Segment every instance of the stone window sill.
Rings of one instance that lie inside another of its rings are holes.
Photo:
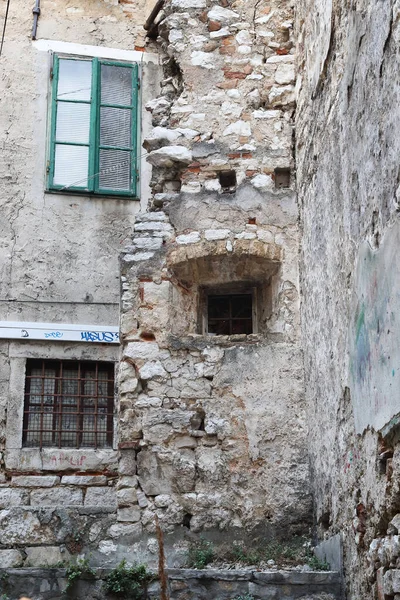
[[[93,471],[100,472],[117,470],[118,464],[118,454],[116,450],[110,448],[98,449],[97,450],[89,448],[75,449],[67,448],[63,449],[53,448],[45,448],[41,450],[38,448],[28,448],[12,449],[8,448],[5,453],[5,461],[6,469],[19,472],[32,472],[49,471],[53,472],[66,471]]]
[[[230,347],[238,345],[252,345],[267,341],[274,342],[279,342],[284,341],[283,334],[266,334],[253,334],[245,335],[245,334],[226,336],[221,335],[199,334],[189,334],[185,336],[175,336],[173,335],[169,337],[169,343],[173,349],[188,349],[201,350],[208,346]]]

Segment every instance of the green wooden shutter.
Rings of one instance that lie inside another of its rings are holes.
[[[106,195],[137,196],[137,124],[138,102],[138,66],[99,60],[84,60],[56,57],[54,69],[49,188],[65,191],[83,191]]]

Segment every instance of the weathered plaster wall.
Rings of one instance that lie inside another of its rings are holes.
[[[19,320],[50,320],[66,318],[95,319],[92,305],[109,305],[110,317],[115,324],[118,313],[118,252],[129,234],[138,204],[131,201],[45,193],[46,173],[51,54],[38,50],[29,38],[32,18],[31,6],[16,1],[10,9],[2,60],[1,128],[4,134],[1,162],[3,200],[1,282],[0,299],[10,301],[3,309],[4,318]],[[141,11],[132,17],[133,8],[130,3],[112,6],[105,2],[84,2],[74,6],[58,2],[42,7],[37,38],[131,50],[142,45],[144,32],[141,26],[145,19],[148,6],[134,6]],[[156,92],[156,73],[150,67],[144,81],[144,101],[152,98]],[[142,189],[146,193],[146,180]],[[104,320],[104,313],[98,316]]]
[[[123,343],[120,377],[121,407],[121,454],[137,455],[137,479],[132,481],[132,501],[120,507],[118,519],[138,523],[153,544],[155,514],[166,532],[169,560],[185,551],[189,537],[202,532],[216,540],[282,536],[308,530],[310,519],[306,427],[303,397],[303,374],[299,335],[298,257],[299,238],[297,208],[293,182],[281,190],[275,185],[275,168],[293,168],[292,150],[294,94],[294,66],[291,5],[280,2],[223,2],[175,0],[166,2],[159,29],[166,78],[161,84],[162,95],[146,106],[152,114],[154,130],[144,143],[153,171],[150,211],[137,216],[132,242],[122,257],[122,299],[121,332]],[[199,301],[202,287],[252,281],[265,291],[258,332],[247,336],[211,336],[203,333],[199,324]],[[228,191],[221,186],[220,171],[234,170],[237,183]]]
[[[46,177],[51,51],[57,42],[64,42],[63,53],[90,56],[92,51],[102,57],[103,48],[107,48],[107,58],[121,51],[132,51],[141,71],[141,102],[146,103],[158,93],[158,56],[143,53],[145,35],[143,24],[154,2],[86,0],[75,2],[42,2],[36,43],[30,39],[33,20],[32,4],[15,0],[10,7],[3,51],[0,61],[0,128],[2,132],[0,164],[0,197],[2,218],[0,224],[0,320],[28,321],[102,325],[117,325],[119,316],[119,253],[132,231],[135,215],[141,206],[139,201],[45,192]],[[87,449],[21,449],[25,370],[26,358],[117,361],[119,347],[105,344],[15,341],[0,343],[0,565],[5,566],[36,565],[68,559],[70,553],[90,544],[95,553],[103,539],[113,540],[119,533],[109,529],[116,522],[117,496],[116,478],[118,437],[114,441],[114,449],[99,450]],[[147,204],[150,170],[147,165],[141,171],[141,201]],[[151,120],[145,112],[140,127],[144,136]],[[2,5],[1,23],[6,9]]]
[[[391,340],[399,329],[397,260],[398,244],[398,160],[399,148],[398,125],[399,7],[397,2],[325,2],[312,0],[296,5],[299,71],[296,140],[298,190],[303,230],[302,261],[302,319],[312,476],[319,538],[342,532],[344,544],[344,559],[348,599],[383,597],[384,572],[398,561],[397,526],[387,524],[399,510],[399,465],[394,423],[387,427],[391,419],[399,413],[397,343]],[[398,574],[394,571],[385,575],[385,598],[392,598],[397,591],[396,585],[390,582]],[[375,541],[369,556],[368,549],[371,540],[386,535],[385,544]]]

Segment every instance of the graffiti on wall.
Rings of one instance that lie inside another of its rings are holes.
[[[379,250],[373,250],[366,242],[361,246],[359,251],[356,270],[349,343],[350,351],[350,367],[352,400],[357,433],[361,433],[369,426],[381,431],[400,411],[400,262],[398,257],[400,245],[400,223],[396,225],[386,232],[383,242]]]

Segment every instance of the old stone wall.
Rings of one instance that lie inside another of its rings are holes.
[[[397,520],[391,521],[399,511],[398,381],[399,283],[397,272],[398,234],[398,79],[399,6],[397,2],[324,2],[312,0],[296,5],[299,69],[296,138],[297,179],[303,236],[301,260],[302,317],[312,476],[319,539],[342,533],[348,598],[393,598],[398,592],[396,565],[399,557]]]
[[[130,474],[131,488],[120,505],[117,519],[142,526],[151,551],[154,544],[155,514],[167,535],[168,559],[174,561],[186,549],[188,535],[203,533],[217,541],[289,536],[308,531],[310,520],[306,426],[303,395],[303,370],[299,334],[298,250],[299,246],[298,215],[292,175],[293,159],[292,149],[294,97],[293,17],[291,5],[281,2],[212,2],[204,0],[175,0],[165,3],[158,28],[165,78],[161,84],[162,94],[147,105],[155,127],[144,143],[153,172],[150,210],[137,216],[132,242],[122,257],[122,295],[121,316],[122,356],[120,371],[120,445],[122,461],[136,459],[137,470]],[[226,294],[234,286],[246,285],[257,291],[255,326],[252,335],[207,335],[204,297],[211,288]],[[287,178],[281,183],[282,170]]]
[[[169,569],[168,574],[169,597],[173,600],[184,598],[191,600],[206,600],[211,597],[221,600],[232,600],[240,596],[250,595],[255,598],[262,598],[280,600],[340,600],[340,582],[336,572],[321,573],[311,572],[306,573],[277,571],[273,573],[263,572],[219,570],[199,571],[195,570]],[[12,598],[29,592],[33,600],[53,600],[65,597],[65,590],[67,583],[64,569],[25,569],[2,570],[3,580],[1,591],[12,591]],[[104,579],[111,570],[98,568],[94,576],[84,575],[76,581],[71,591],[77,600],[103,599],[113,597],[105,592],[103,585]],[[149,584],[145,598],[158,598],[160,593],[159,581],[154,581]]]

